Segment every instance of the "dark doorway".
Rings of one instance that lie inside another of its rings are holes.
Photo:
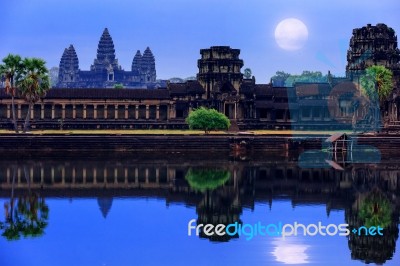
[[[225,104],[225,108],[224,112],[226,116],[230,119],[234,119],[234,104]]]

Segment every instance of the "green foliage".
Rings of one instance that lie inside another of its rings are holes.
[[[114,85],[114,89],[123,89],[124,88],[123,84],[119,83],[115,84]]]
[[[33,103],[39,100],[50,88],[50,81],[48,73],[48,70],[45,65],[45,61],[41,59],[37,58],[25,58],[23,61],[22,78],[18,82],[19,87],[21,91],[22,95],[28,103]]]
[[[230,176],[229,171],[218,169],[189,169],[185,177],[189,184],[191,188],[203,192],[207,190],[213,190],[224,184],[229,180]]]
[[[25,120],[24,127],[23,131],[26,132],[28,128],[30,114],[33,104],[38,101],[42,97],[44,97],[46,93],[50,88],[50,83],[49,72],[45,65],[46,64],[44,60],[37,58],[25,58],[22,62],[21,78],[17,81],[17,85],[22,95],[29,104],[28,111]]]
[[[30,195],[19,197],[15,207],[13,207],[14,202],[12,201],[10,205],[5,205],[8,215],[5,222],[0,222],[0,230],[3,231],[2,236],[9,240],[17,240],[21,238],[22,235],[24,238],[31,237],[38,237],[44,234],[44,230],[48,224],[48,217],[49,209],[44,199],[35,194],[30,194]],[[11,204],[11,210],[8,209]]]
[[[361,203],[359,212],[358,216],[363,222],[365,227],[378,226],[385,228],[390,225],[391,221],[392,209],[390,203],[386,197],[379,192],[374,191],[365,198]]]
[[[190,129],[197,129],[204,130],[206,134],[211,130],[219,130],[217,129],[225,130],[229,128],[230,122],[228,118],[223,114],[214,109],[208,109],[204,107],[199,107],[201,108],[196,109],[190,113],[186,120],[189,125]]]
[[[245,68],[244,71],[244,78],[246,79],[250,79],[252,76],[252,72],[250,68]]]
[[[295,75],[287,73],[283,71],[277,71],[275,75],[272,77],[272,81],[278,86],[282,86],[289,87],[293,86],[296,82],[313,82],[318,83],[327,82],[328,80],[328,75],[323,75],[322,72],[318,71],[304,71],[299,75]]]
[[[18,55],[9,54],[9,55],[2,59],[3,63],[0,67],[0,73],[5,79],[5,85],[6,93],[12,96],[16,96],[17,91],[16,84],[17,81],[20,76],[22,68],[23,68],[22,61],[21,57]]]
[[[383,66],[374,65],[366,69],[365,74],[361,78],[361,90],[363,94],[369,98],[373,102],[378,101],[383,101],[389,96],[393,89],[393,82],[392,80],[393,74],[390,70]]]
[[[0,65],[0,76],[5,78],[5,87],[6,93],[10,95],[12,99],[12,119],[14,127],[15,132],[18,133],[15,108],[14,97],[18,96],[17,80],[19,79],[23,68],[22,61],[21,57],[19,55],[15,55],[9,54],[7,57],[3,58],[3,64]]]

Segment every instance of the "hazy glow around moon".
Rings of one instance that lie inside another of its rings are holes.
[[[301,49],[304,45],[308,38],[308,30],[305,24],[301,21],[297,19],[293,18],[289,18],[282,21],[278,24],[275,30],[275,39],[277,43],[281,48],[286,50],[293,51]]]

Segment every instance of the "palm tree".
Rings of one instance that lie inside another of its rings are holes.
[[[361,78],[362,91],[370,100],[374,101],[378,101],[382,104],[385,99],[389,96],[393,89],[393,80],[392,82],[393,75],[392,71],[383,66],[377,65],[366,68],[365,74]]]
[[[23,70],[22,77],[19,81],[18,84],[22,95],[29,104],[28,111],[25,119],[23,131],[25,133],[28,129],[31,110],[35,102],[37,102],[41,97],[45,96],[46,92],[50,89],[50,85],[49,72],[45,65],[47,63],[43,60],[38,58],[25,58],[22,63],[23,63]]]
[[[374,127],[377,128],[379,114],[379,110],[381,110],[381,114],[384,115],[384,103],[393,90],[393,75],[392,71],[388,69],[384,66],[378,65],[374,65],[367,68],[364,75],[361,78],[361,92],[369,99],[370,103],[370,108],[372,112],[374,119]]]
[[[4,64],[0,65],[0,74],[5,77],[5,87],[6,93],[10,95],[12,102],[12,120],[14,127],[15,132],[18,133],[17,123],[16,116],[14,99],[18,94],[17,81],[21,72],[22,65],[22,61],[21,56],[17,55],[10,54],[2,60]]]

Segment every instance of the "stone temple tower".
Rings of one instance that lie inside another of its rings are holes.
[[[348,78],[355,79],[362,74],[365,69],[373,65],[382,65],[393,71],[395,77],[399,75],[400,52],[397,43],[397,37],[393,29],[384,24],[380,23],[375,26],[369,24],[365,27],[354,29],[353,34],[350,40],[350,46],[347,55],[347,60],[346,73]]]
[[[132,64],[132,72],[137,72],[140,77],[140,81],[144,83],[155,82],[156,80],[156,75],[155,60],[154,56],[149,47],[147,47],[142,56],[139,49],[138,51],[137,51],[133,59]]]
[[[114,70],[116,70],[120,69],[119,64],[118,66],[118,61],[116,58],[113,40],[112,39],[107,28],[105,28],[98,44],[97,54],[97,58],[93,60],[95,61],[91,67],[91,71],[102,71],[105,69],[109,70],[110,68]]]
[[[132,72],[139,73],[141,69],[141,64],[142,56],[140,50],[137,50],[137,51],[133,59],[131,69]]]
[[[226,92],[230,94],[237,94],[244,75],[240,72],[243,65],[243,60],[239,59],[240,49],[233,49],[228,46],[213,46],[208,49],[200,49],[201,58],[198,62],[199,73],[197,75],[197,79],[206,91],[206,98],[209,99],[216,93]]]
[[[69,46],[70,47],[65,49],[61,58],[59,66],[59,82],[62,82],[66,84],[72,84],[77,81],[79,76],[79,61],[75,50],[72,44]]]
[[[140,73],[142,78],[142,82],[155,82],[156,78],[155,61],[155,59],[149,47],[147,47],[143,54],[141,61],[141,66]]]
[[[99,40],[96,57],[89,71],[79,70],[78,59],[74,48],[72,45],[64,51],[60,62],[59,79],[57,87],[62,88],[112,88],[117,84],[121,84],[127,88],[153,88],[157,82],[156,77],[155,57],[149,47],[144,51],[143,56],[138,50],[132,61],[131,71],[126,71],[122,69],[117,60],[113,40],[107,28],[105,28]]]

